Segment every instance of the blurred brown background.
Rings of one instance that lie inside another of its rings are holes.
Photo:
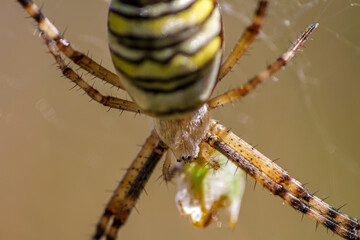
[[[34,30],[34,20],[26,19],[24,10],[14,1],[2,2],[0,18],[1,32],[0,57],[0,214],[0,239],[54,240],[73,239],[88,239],[100,214],[112,191],[153,126],[150,118],[127,113],[120,114],[115,110],[110,111],[82,95],[81,91],[69,90],[73,85],[67,80],[62,78],[46,48]],[[347,203],[343,211],[354,217],[360,217],[360,154],[359,150],[360,122],[360,10],[358,1],[290,1],[272,1],[263,33],[240,63],[215,92],[217,94],[236,86],[254,75],[275,59],[314,21],[321,23],[303,50],[287,67],[245,99],[217,110],[213,115],[240,136],[271,158],[280,158],[278,163],[314,191],[319,190],[319,197],[331,196],[327,201],[337,207]],[[176,186],[171,184],[167,186],[156,180],[160,174],[159,167],[147,186],[148,195],[143,194],[137,205],[138,213],[134,210],[129,221],[121,231],[119,239],[244,239],[248,240],[267,239],[338,239],[321,227],[315,232],[315,223],[307,218],[301,219],[301,215],[258,186],[254,189],[254,181],[249,178],[238,223],[234,230],[230,230],[225,221],[220,229],[215,224],[204,230],[194,229],[185,218],[180,217],[174,202]],[[106,42],[106,20],[108,3],[100,0],[87,1],[47,0],[43,9],[46,15],[62,30],[67,28],[66,37],[79,49],[85,52],[89,51],[93,57],[112,69]],[[252,16],[257,1],[227,0],[222,2],[226,32],[226,54],[230,50]],[[115,89],[109,89],[98,80],[94,85],[110,95],[123,96]]]

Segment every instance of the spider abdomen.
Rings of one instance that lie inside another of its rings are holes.
[[[113,61],[126,89],[137,104],[148,114],[158,117],[173,117],[196,111],[209,97],[215,84],[221,61],[223,36],[222,35],[222,25],[219,7],[215,0],[145,0],[141,1],[113,0],[110,6],[108,25],[110,49]]]

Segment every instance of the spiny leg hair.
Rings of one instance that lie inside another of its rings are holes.
[[[55,42],[59,50],[63,53],[76,64],[86,71],[98,78],[122,89],[124,89],[120,81],[118,76],[94,61],[89,57],[82,53],[72,48],[70,42],[63,37],[60,33],[58,29],[52,24],[48,18],[44,16],[40,9],[33,1],[29,0],[17,0],[24,8],[28,13],[37,23],[40,28]]]
[[[342,213],[321,200],[309,192],[300,182],[293,178],[284,170],[233,133],[220,124],[211,119],[211,124],[207,139],[205,141],[212,147],[219,151],[237,166],[242,169],[259,183],[275,195],[280,196],[286,203],[337,234],[346,239],[353,240],[360,240],[359,231],[360,227],[358,221]]]
[[[258,2],[258,6],[255,12],[252,23],[248,26],[229,56],[226,60],[222,65],[220,69],[217,81],[219,82],[227,75],[240,59],[243,55],[250,47],[253,42],[259,33],[264,21],[266,15],[267,9],[269,2],[268,0],[261,0]]]
[[[69,79],[82,89],[94,100],[104,105],[105,106],[131,112],[140,113],[141,111],[139,107],[133,102],[125,100],[110,96],[104,96],[97,90],[91,86],[78,75],[78,74],[65,64],[53,42],[45,32],[40,28],[41,35],[45,42],[50,52],[54,57],[58,65],[64,76]]]
[[[337,210],[307,191],[305,187],[300,182],[293,178],[283,169],[274,162],[265,156],[236,135],[221,125],[212,120],[211,123],[211,131],[233,149],[239,153],[252,164],[267,175],[277,183],[285,186],[298,197],[305,201],[321,213],[332,218],[349,229],[360,229],[359,223],[355,220]]]
[[[127,170],[125,175],[115,190],[102,215],[96,227],[96,231],[91,239],[96,240],[100,239],[105,233],[108,228],[106,235],[107,240],[115,240],[119,229],[126,221],[131,211],[134,207],[138,199],[155,167],[163,155],[167,150],[167,146],[161,141],[154,130],[146,140],[140,151]],[[111,219],[112,221],[110,226]]]
[[[315,23],[308,27],[308,28],[289,49],[280,57],[276,61],[271,64],[264,70],[254,77],[247,82],[246,84],[234,89],[230,90],[225,93],[211,99],[207,102],[210,109],[218,108],[217,107],[234,101],[238,99],[243,97],[254,90],[257,86],[267,79],[272,75],[279,70],[289,62],[295,54],[299,47],[305,42],[308,37],[312,32],[319,24]]]

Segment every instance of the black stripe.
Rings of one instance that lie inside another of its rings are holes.
[[[166,149],[166,145],[164,143],[160,142],[153,150],[151,154],[146,158],[146,162],[145,163],[141,168],[126,194],[125,200],[126,199],[130,198],[134,199],[138,199],[140,194],[153,171],[155,167],[161,158],[164,153]]]
[[[358,240],[360,239],[359,235],[355,232],[351,231],[346,231],[346,232],[343,237],[346,239],[351,240]]]
[[[345,222],[342,222],[342,223],[346,228],[351,229],[359,229],[359,224],[356,219],[351,219],[353,218],[347,217],[350,219]],[[339,210],[334,208],[335,207],[330,206],[327,212],[327,215],[332,218],[335,219],[341,214]]]
[[[45,20],[45,16],[39,11],[39,12],[35,14],[37,15],[31,16],[34,18],[37,23],[39,23],[44,20]],[[29,7],[30,5],[33,6],[35,5],[36,6],[32,1],[26,0],[18,0],[19,3],[25,8]]]
[[[190,57],[195,55],[201,50],[209,44],[214,38],[218,37],[218,35],[217,35],[210,39],[201,46],[195,51],[191,53],[189,53],[182,51],[178,51],[163,60],[160,60],[155,58],[151,56],[152,51],[147,50],[146,54],[145,52],[145,57],[142,58],[137,60],[130,59],[113,50],[110,45],[110,51],[117,57],[128,62],[135,64],[140,64],[147,60],[151,60],[151,61],[165,65],[166,64],[173,59],[176,55],[181,54],[185,56]]]
[[[136,81],[150,83],[163,83],[167,81],[172,81],[172,82],[181,80],[192,75],[198,74],[203,71],[203,69],[207,68],[213,61],[213,59],[212,59],[207,63],[203,66],[204,67],[198,69],[195,71],[189,72],[182,74],[176,75],[176,76],[164,79],[155,78],[151,77],[145,77],[147,78],[141,77],[132,77],[130,76],[121,69],[120,69],[115,65],[114,65],[116,69],[118,72],[129,80],[134,82]]]
[[[116,38],[118,43],[123,45],[129,48],[144,50],[150,50],[154,51],[174,46],[184,41],[190,37],[201,29],[203,23],[199,24],[201,25],[195,26],[190,26],[183,29],[176,33],[166,36],[166,38],[152,37],[140,37],[132,35],[125,35],[119,34],[113,31],[108,27],[108,32]]]
[[[124,75],[126,78],[130,80],[132,85],[134,85],[138,88],[146,92],[150,92],[155,94],[164,93],[173,93],[177,91],[182,90],[191,86],[198,82],[202,74],[208,70],[207,67],[214,61],[211,61],[200,69],[194,72],[190,72],[186,74],[180,75],[164,80],[160,80],[156,78],[129,78],[128,76]],[[150,86],[154,84],[161,84],[164,88],[154,88],[157,86]],[[174,85],[170,89],[168,85]],[[121,70],[117,69],[119,72]]]
[[[127,75],[115,66],[116,69],[126,78],[131,82],[131,84],[144,91],[156,94],[162,93],[163,94],[172,94],[177,91],[183,90],[192,86],[198,82],[198,81],[202,81],[205,76],[202,76],[210,71],[213,66],[214,59],[212,59],[202,67],[196,71],[190,72],[173,77],[161,80],[157,78],[132,78]],[[154,84],[160,84],[164,87],[161,88],[154,86]],[[173,86],[169,88],[169,85],[173,85]]]
[[[24,8],[28,6],[26,5],[33,4],[32,1],[26,0],[18,0],[18,1]]]
[[[150,87],[145,86],[140,84],[134,83],[137,87],[138,88],[146,92],[147,92],[155,94],[173,94],[174,92],[183,90],[192,86],[196,83],[197,83],[198,78],[194,78],[194,79],[187,80],[187,81],[181,84],[173,86],[172,88],[163,89]],[[166,86],[166,84],[163,85]]]
[[[338,210],[330,206],[328,210],[328,213],[327,213],[329,217],[334,218],[336,218],[337,217],[339,213]]]
[[[287,190],[284,188],[285,187],[279,184],[275,189],[273,192],[274,195],[277,195],[282,197],[286,195],[285,194],[287,193]]]
[[[119,2],[134,6],[141,7],[143,7],[149,5],[163,2],[164,3],[169,3],[173,1],[174,0],[116,0]]]
[[[295,209],[305,214],[310,210],[309,206],[308,206],[303,202],[301,201],[297,198],[292,198],[290,201],[290,205]]]
[[[307,193],[303,196],[301,197],[305,200],[304,201],[308,202],[313,198],[313,194],[312,194],[308,192],[305,192]]]
[[[202,67],[195,71],[182,74],[169,78],[165,79],[153,78],[145,78],[139,77],[133,78],[131,77],[115,66],[118,72],[126,78],[127,78],[130,83],[145,92],[156,94],[173,94],[174,92],[181,91],[194,85],[199,81],[203,81],[205,76],[203,75],[209,72],[213,66],[214,59],[212,59]],[[154,85],[160,83],[161,87]],[[170,87],[168,86],[173,85]]]
[[[114,32],[110,27],[110,25],[108,21],[108,32],[116,38],[118,43],[123,45],[129,48],[145,50],[157,50],[162,49],[176,45],[184,41],[202,29],[204,25],[211,16],[216,8],[215,4],[213,9],[205,19],[200,23],[196,25],[188,26],[174,33],[168,35],[164,38],[158,37],[141,37],[131,34],[121,34]]]
[[[37,14],[35,14],[37,15],[32,17],[36,20],[36,22],[40,23],[45,20],[45,16],[40,12]]]
[[[122,17],[129,19],[140,19],[138,20],[147,19],[156,19],[165,16],[170,15],[174,15],[178,14],[178,13],[188,9],[197,1],[193,0],[194,1],[185,6],[181,9],[173,10],[166,11],[160,14],[155,16],[151,16],[144,14],[141,13],[141,8],[138,9],[138,13],[136,15],[132,14],[124,13],[126,12],[121,12],[113,8],[110,8],[109,12],[111,12]]]
[[[116,227],[114,228],[118,229],[123,225],[123,221],[119,218],[115,217],[113,220],[112,227]]]
[[[338,223],[337,223],[332,220],[328,218],[325,218],[325,220],[323,224],[324,226],[333,231],[335,231],[338,226]]]

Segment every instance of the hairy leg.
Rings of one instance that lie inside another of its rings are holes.
[[[309,192],[300,182],[293,178],[284,170],[243,140],[220,124],[213,120],[211,120],[210,130],[206,142],[211,146],[229,158],[234,164],[242,169],[251,176],[259,183],[275,195],[279,196],[287,203],[297,210],[298,210],[317,222],[323,225],[337,234],[347,239],[360,239],[359,233],[360,227],[359,222],[331,206]]]
[[[53,42],[45,32],[44,33],[40,27],[41,34],[47,45],[50,52],[54,57],[58,65],[64,76],[69,79],[82,89],[94,100],[108,107],[113,108],[119,109],[125,111],[140,113],[141,111],[137,105],[133,102],[117,98],[110,96],[104,96],[98,91],[81,78],[78,74],[65,64]]]
[[[66,55],[70,59],[76,64],[86,71],[98,78],[113,85],[123,89],[123,87],[120,81],[118,76],[100,65],[93,60],[89,57],[82,53],[72,48],[70,42],[63,37],[60,33],[58,29],[52,24],[48,18],[44,16],[40,9],[33,1],[29,0],[17,0],[24,8],[28,13],[38,24],[39,28],[41,28],[46,34],[48,36],[55,42],[58,49]]]
[[[273,63],[268,66],[267,68],[251,79],[245,84],[239,87],[213,98],[208,101],[209,108],[212,109],[217,108],[217,107],[234,101],[239,99],[243,97],[252,91],[260,84],[288,63],[292,58],[299,47],[305,42],[308,37],[317,26],[319,24],[312,24],[284,54]]]
[[[97,225],[96,230],[92,238],[94,240],[100,239],[105,233],[108,227],[108,231],[106,234],[108,240],[115,240],[119,229],[126,221],[131,211],[134,207],[138,199],[155,167],[167,149],[167,147],[159,138],[154,129],[150,135],[146,140],[140,151],[127,170],[125,175],[115,190],[102,215]]]
[[[252,23],[248,26],[231,53],[226,60],[222,65],[219,72],[218,81],[219,82],[227,75],[240,59],[243,55],[250,47],[259,33],[264,21],[267,10],[267,8],[269,1],[267,0],[262,0],[258,2],[258,6],[255,12]]]

